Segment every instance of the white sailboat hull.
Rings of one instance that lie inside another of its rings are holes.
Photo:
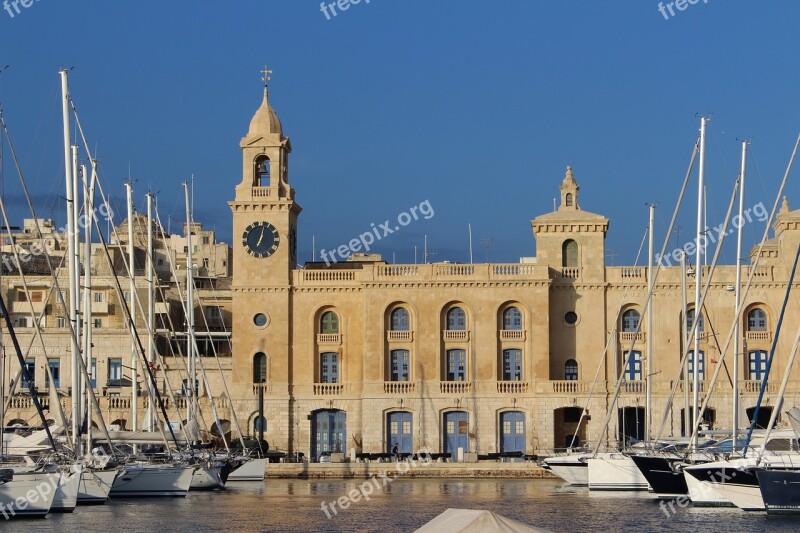
[[[77,504],[78,490],[83,469],[76,464],[74,472],[62,472],[60,481],[55,493],[51,507],[50,512],[68,513],[73,512]]]
[[[220,488],[225,488],[221,478],[221,466],[203,466],[194,471],[189,490],[212,490]]]
[[[590,490],[621,490],[628,491],[649,490],[649,485],[646,479],[631,458],[621,454],[613,453],[614,454],[601,455],[588,459],[588,482]]]
[[[94,504],[104,504],[108,498],[115,479],[121,471],[117,470],[94,470],[86,469],[82,474],[77,497],[79,505]]]
[[[263,481],[265,477],[265,470],[267,462],[267,459],[253,459],[246,462],[231,472],[228,477],[228,481]]]
[[[111,498],[120,497],[185,497],[190,487],[195,467],[163,465],[126,465],[123,472],[115,479],[109,494]]]
[[[745,511],[765,511],[766,509],[759,486],[736,484],[728,482],[724,483],[714,483],[714,489],[719,493],[721,497],[730,502],[737,507]]]
[[[14,473],[14,480],[0,484],[0,502],[3,506],[0,515],[7,520],[14,517],[43,517],[49,512],[61,477],[60,473]],[[36,498],[27,498],[30,492],[36,493]]]
[[[683,473],[687,484],[687,493],[694,506],[703,507],[731,507],[734,505],[718,492],[715,485],[706,481],[701,481],[690,474],[684,469]]]
[[[577,486],[585,486],[589,484],[588,471],[588,465],[585,458],[581,460],[582,456],[565,456],[548,458],[543,461],[551,470],[555,474],[569,484]]]

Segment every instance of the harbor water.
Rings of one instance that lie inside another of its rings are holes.
[[[263,483],[230,483],[225,491],[211,493],[191,492],[186,498],[117,500],[101,506],[79,507],[71,514],[6,523],[4,527],[18,531],[167,531],[171,533],[206,531],[246,532],[304,532],[308,531],[395,532],[413,531],[448,508],[487,509],[517,520],[557,532],[607,532],[625,531],[648,532],[668,531],[715,532],[797,532],[800,528],[800,517],[768,516],[764,513],[747,513],[734,509],[684,508],[674,505],[675,513],[660,505],[646,492],[591,493],[585,488],[568,487],[560,481],[536,479],[457,479],[287,480],[270,480]],[[345,498],[346,510],[336,503],[336,513],[332,512],[330,503]],[[370,492],[365,483],[371,484],[374,490],[365,500],[362,494]],[[360,496],[349,499],[349,492]],[[323,508],[323,502],[327,503],[327,515]]]

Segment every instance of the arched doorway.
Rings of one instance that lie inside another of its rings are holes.
[[[524,453],[526,448],[525,429],[525,416],[523,412],[517,411],[508,411],[500,414],[500,452],[511,452],[520,451]]]
[[[773,411],[773,407],[769,406],[761,406],[758,412],[758,417],[756,421],[756,429],[766,429],[769,424],[770,419]],[[755,415],[756,407],[751,407],[746,409],[747,417],[751,424],[752,424]],[[778,420],[776,418],[776,426]]]
[[[554,447],[574,448],[583,445],[586,440],[586,430],[587,420],[584,420],[579,429],[579,423],[581,419],[582,408],[578,407],[565,407],[554,410]]]
[[[413,424],[411,412],[392,412],[387,414],[387,443],[386,441],[387,452],[391,452],[396,443],[400,453],[413,453],[413,434],[412,430]]]
[[[618,409],[618,426],[619,430],[618,435],[619,440],[623,442],[635,442],[644,440],[646,433],[646,427],[645,408],[641,407],[626,407]]]
[[[451,453],[454,460],[457,457],[458,449],[462,448],[464,452],[469,451],[468,445],[469,443],[469,417],[467,412],[461,411],[446,412],[443,417],[444,425],[444,453]]]
[[[318,462],[321,452],[329,452],[340,453],[345,451],[346,441],[346,412],[339,410],[330,409],[317,411],[312,414],[311,441],[311,453],[314,460]]]

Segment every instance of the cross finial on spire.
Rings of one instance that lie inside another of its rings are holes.
[[[274,72],[268,68],[269,67],[265,65],[263,70],[261,71],[262,75],[262,80],[264,84],[265,89],[268,88],[268,84],[271,78],[270,75]]]

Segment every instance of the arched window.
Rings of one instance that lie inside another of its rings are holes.
[[[263,430],[266,434],[267,430],[267,422],[265,417],[261,416],[256,416],[253,421],[253,429],[254,435],[257,435]]]
[[[754,308],[749,312],[748,317],[748,331],[766,331],[767,327],[766,315],[765,311],[759,308]]]
[[[257,159],[256,163],[256,167],[255,186],[260,186],[265,187],[270,186],[270,162],[269,157],[263,156]]]
[[[260,383],[265,383],[267,380],[267,361],[266,354],[262,352],[258,352],[253,357],[253,383],[257,384]]]
[[[576,241],[570,239],[565,241],[562,246],[562,267],[578,267],[578,245]]]
[[[564,380],[578,381],[578,366],[577,362],[573,359],[568,359],[565,364],[565,374]]]
[[[622,332],[636,332],[640,322],[641,316],[639,312],[635,309],[631,309],[624,312],[622,316]]]
[[[338,316],[335,312],[331,311],[326,311],[322,316],[320,322],[320,327],[321,333],[326,334],[334,334],[339,333],[339,320]]]
[[[398,307],[391,312],[391,330],[396,331],[408,331],[410,328],[410,317],[408,311],[402,307]]]
[[[447,313],[447,330],[466,330],[466,315],[464,311],[459,307],[452,307]]]
[[[687,332],[691,332],[694,324],[695,314],[696,313],[695,309],[689,309],[686,314],[686,324]],[[704,320],[701,312],[697,329],[697,334],[704,332]]]
[[[569,207],[573,206],[573,197],[572,193],[567,193],[565,197],[565,206]]]
[[[508,307],[503,313],[503,330],[522,330],[522,314],[517,307]]]

